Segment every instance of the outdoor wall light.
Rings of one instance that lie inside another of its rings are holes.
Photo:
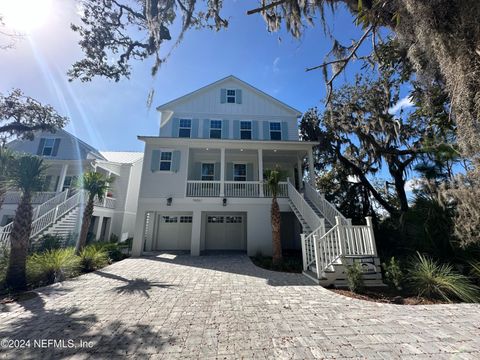
[[[227,205],[227,199],[225,198],[224,197],[222,202],[224,207],[225,206]]]
[[[168,197],[170,198],[167,198],[167,206],[171,206],[172,204],[172,199],[173,201],[172,197]]]

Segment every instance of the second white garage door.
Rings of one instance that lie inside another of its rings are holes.
[[[245,214],[207,214],[206,221],[205,246],[206,250],[246,250],[245,231]]]
[[[190,250],[192,227],[192,216],[183,214],[157,214],[157,225],[156,250]]]

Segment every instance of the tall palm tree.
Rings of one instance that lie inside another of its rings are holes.
[[[39,157],[31,155],[23,155],[15,159],[9,171],[10,183],[22,192],[21,201],[15,213],[10,239],[10,252],[9,263],[6,276],[6,282],[7,286],[15,290],[22,290],[26,288],[26,261],[28,250],[33,214],[31,202],[31,197],[33,192],[42,190],[45,183],[45,179],[44,175],[47,167]]]
[[[271,213],[272,238],[273,252],[273,256],[272,261],[274,265],[278,265],[283,261],[282,254],[281,238],[280,234],[281,226],[281,218],[280,211],[278,203],[277,198],[279,191],[279,183],[282,176],[281,172],[277,168],[272,170],[266,170],[265,175],[265,181],[268,188],[272,196]]]
[[[6,191],[8,191],[9,185],[9,172],[12,164],[15,157],[15,153],[11,150],[5,147],[0,146],[0,210],[2,206],[5,198]]]
[[[88,199],[84,210],[80,235],[76,245],[76,254],[78,255],[83,248],[85,247],[89,228],[94,209],[94,201],[96,196],[101,202],[106,194],[110,186],[108,185],[113,182],[113,178],[106,177],[100,173],[94,172],[87,172],[80,178],[77,187],[84,190],[88,193]]]

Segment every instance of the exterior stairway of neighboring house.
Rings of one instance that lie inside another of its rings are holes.
[[[32,244],[46,234],[56,234],[65,237],[76,231],[80,211],[80,207],[85,196],[82,190],[75,193],[71,194],[66,190],[34,208],[32,228],[30,237]],[[11,222],[0,229],[0,245],[8,243],[14,222]]]
[[[377,254],[371,219],[366,217],[367,225],[352,225],[351,220],[346,218],[330,203],[309,184],[305,184],[305,190],[303,194],[298,192],[289,180],[288,186],[289,204],[303,227],[302,242],[303,268],[303,274],[312,279],[322,286],[332,286],[342,287],[347,286],[345,270],[347,266],[351,265],[355,262],[360,263],[363,273],[363,279],[366,286],[383,286],[381,274],[380,261]]]

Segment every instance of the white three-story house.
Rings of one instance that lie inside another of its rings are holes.
[[[158,107],[160,115],[159,135],[137,137],[145,143],[144,160],[139,195],[133,250],[135,256],[154,251],[173,250],[189,251],[191,255],[200,255],[203,251],[224,250],[244,251],[251,256],[258,254],[272,255],[272,238],[270,208],[272,199],[268,188],[263,181],[266,169],[279,169],[285,176],[280,184],[279,203],[281,214],[282,247],[289,249],[302,249],[305,270],[311,269],[317,272],[316,278],[323,276],[322,272],[343,255],[376,255],[371,227],[356,228],[314,189],[313,157],[312,149],[318,143],[299,141],[298,120],[301,112],[233,76],[229,76],[200,89]],[[328,232],[337,234],[350,244],[332,243],[330,250],[315,249],[315,243],[337,242]],[[304,185],[304,163],[310,169]]]

